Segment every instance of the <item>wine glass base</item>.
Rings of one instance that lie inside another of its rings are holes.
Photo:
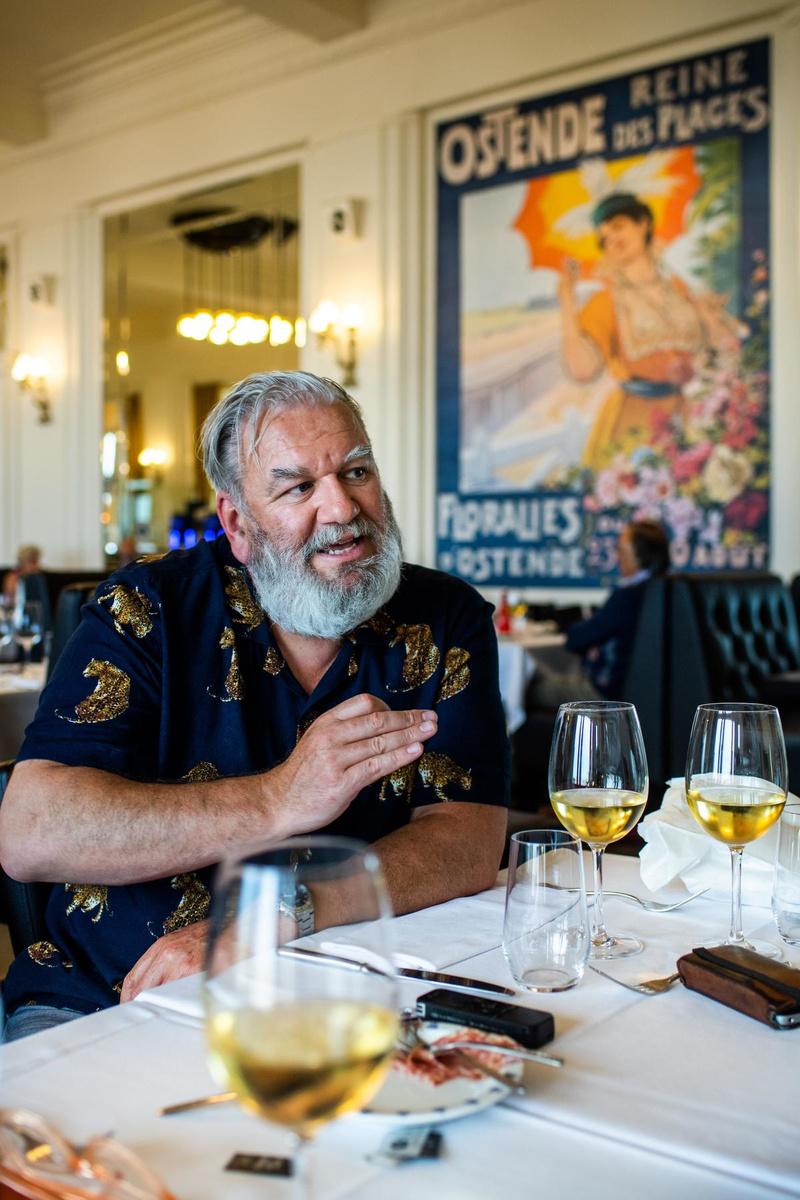
[[[590,959],[595,960],[613,959],[633,956],[642,952],[645,944],[638,938],[631,935],[623,935],[621,936],[611,936],[599,943],[593,942],[590,951]]]
[[[783,960],[784,956],[780,947],[772,943],[762,939],[745,939],[736,941],[727,939],[720,944],[727,946],[737,946],[743,949],[752,951],[761,955],[769,959],[778,960]],[[715,948],[711,946],[708,948]]]

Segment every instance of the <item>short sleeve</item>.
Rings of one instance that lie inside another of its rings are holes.
[[[508,806],[510,798],[510,753],[499,686],[497,643],[492,620],[492,607],[464,584],[464,593],[451,606],[452,614],[447,621],[436,674],[431,681],[435,687],[433,702],[438,718],[438,731],[426,746],[418,764],[410,805],[417,807],[437,802],[457,801]]]
[[[132,778],[150,780],[157,778],[158,748],[161,699],[161,626],[159,600],[138,576],[133,580],[119,575],[102,584],[83,610],[81,624],[68,642],[41,697],[34,720],[28,728],[18,759],[44,759],[69,765],[93,767]]]

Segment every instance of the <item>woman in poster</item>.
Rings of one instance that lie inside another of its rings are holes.
[[[604,286],[581,308],[575,296],[577,263],[569,261],[558,286],[562,320],[562,353],[567,370],[579,383],[593,380],[606,366],[618,383],[604,400],[590,431],[582,458],[586,467],[601,468],[629,436],[647,445],[654,416],[683,417],[683,386],[693,377],[697,356],[711,349],[732,350],[739,346],[736,322],[724,311],[722,297],[694,295],[683,281],[664,272],[652,251],[654,216],[649,206],[631,193],[619,192],[607,196],[594,207],[592,218],[601,251]]]

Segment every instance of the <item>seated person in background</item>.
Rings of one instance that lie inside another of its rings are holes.
[[[18,548],[15,567],[3,576],[2,587],[3,602],[10,606],[29,600],[39,600],[39,595],[25,596],[25,577],[41,574],[41,549],[35,544],[25,544]]]
[[[529,685],[526,701],[529,708],[554,707],[571,700],[620,699],[627,670],[646,583],[652,576],[665,573],[669,568],[669,545],[666,531],[658,522],[646,520],[628,523],[619,535],[618,554],[621,579],[601,608],[592,616],[570,627],[567,633],[566,647],[581,656],[580,670],[572,674],[550,674],[538,671]]]
[[[504,845],[509,769],[491,607],[471,587],[453,577],[402,562],[400,533],[378,475],[358,405],[339,385],[302,372],[253,375],[233,388],[208,416],[202,435],[205,469],[217,493],[217,510],[226,537],[123,569],[100,587],[45,690],[0,810],[0,851],[6,872],[19,879],[56,881],[48,904],[48,937],[18,955],[5,981],[7,1035],[12,1038],[132,998],[140,991],[201,968],[212,867],[227,850],[255,840],[269,843],[319,830],[374,842],[396,912],[402,913],[492,886]],[[346,896],[326,892],[295,915],[301,933],[350,920]]]
[[[135,562],[138,555],[136,540],[132,535],[125,535],[119,542],[116,558],[116,565],[121,568]]]

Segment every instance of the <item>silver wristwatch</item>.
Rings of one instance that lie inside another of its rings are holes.
[[[294,920],[297,928],[297,937],[307,937],[315,931],[315,912],[313,899],[310,891],[305,884],[297,884],[291,901],[287,898],[282,898],[279,907],[282,913]]]

